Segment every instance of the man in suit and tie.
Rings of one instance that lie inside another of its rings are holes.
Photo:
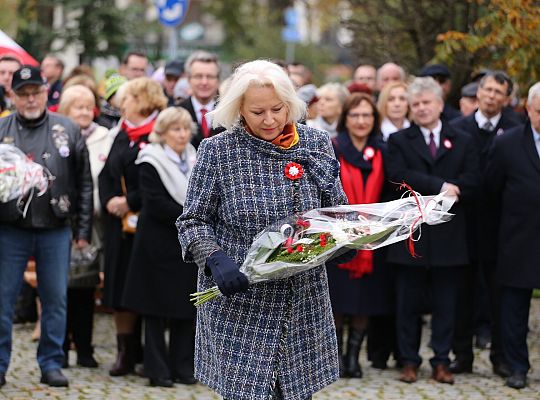
[[[192,138],[192,144],[197,148],[200,143],[203,139],[214,135],[223,131],[223,128],[213,129],[211,117],[206,114],[214,110],[216,103],[219,86],[220,65],[216,55],[205,51],[196,51],[189,56],[185,63],[184,67],[192,92],[190,97],[179,105],[184,108],[191,114],[193,120],[199,128]]]
[[[540,287],[540,248],[537,244],[540,230],[540,214],[537,209],[540,204],[540,81],[529,89],[527,108],[530,120],[524,127],[517,127],[495,138],[487,161],[486,184],[489,194],[494,196],[499,207],[500,221],[498,232],[497,263],[497,279],[500,285],[501,335],[502,350],[509,367],[510,374],[506,381],[507,386],[518,389],[525,387],[527,383],[526,376],[530,367],[527,345],[528,322],[532,289]]]
[[[430,360],[433,371],[433,378],[440,383],[452,384],[455,380],[449,369],[449,355],[453,334],[459,270],[466,268],[470,261],[467,243],[464,204],[474,199],[479,179],[477,172],[478,161],[471,138],[465,134],[453,129],[440,118],[444,105],[442,89],[432,77],[415,78],[408,90],[408,98],[414,125],[391,136],[388,142],[387,165],[389,180],[393,182],[405,182],[422,195],[434,195],[444,191],[457,201],[450,211],[455,214],[451,221],[437,226],[422,226],[421,236],[415,245],[419,257],[413,257],[402,243],[388,248],[388,261],[395,265],[396,293],[396,326],[398,334],[398,342],[403,368],[400,380],[409,383],[416,382],[418,368],[422,361],[418,351],[421,326],[417,322],[424,311],[425,293],[430,295],[432,335],[431,342],[434,355]]]
[[[500,347],[499,324],[500,309],[498,304],[499,296],[495,275],[495,244],[496,218],[485,195],[485,190],[481,189],[476,202],[467,209],[471,257],[471,268],[464,271],[460,281],[460,296],[458,300],[456,326],[453,347],[455,358],[450,367],[452,372],[457,373],[472,372],[473,358],[474,312],[475,299],[486,298],[488,306],[483,307],[480,301],[477,305],[480,318],[491,322],[483,332],[477,331],[477,345],[483,348],[491,336],[490,358],[494,373],[505,378],[509,373]],[[473,140],[479,159],[481,173],[485,170],[488,152],[495,137],[516,126],[520,125],[520,121],[502,111],[512,90],[512,82],[506,73],[499,71],[486,71],[481,79],[477,90],[478,108],[474,114],[451,121],[451,126],[468,134]]]

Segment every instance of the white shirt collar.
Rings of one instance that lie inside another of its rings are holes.
[[[430,141],[430,133],[434,133],[434,140],[437,147],[438,149],[440,142],[440,136],[442,128],[442,124],[441,120],[438,120],[438,124],[437,125],[433,130],[429,130],[428,128],[422,127],[420,125],[420,129],[424,137],[426,144],[429,145]]]
[[[384,141],[386,142],[391,134],[396,132],[400,130],[401,129],[405,129],[410,127],[410,123],[409,120],[405,119],[402,128],[397,128],[388,118],[384,118],[381,124],[381,131],[383,138]]]
[[[477,123],[478,127],[483,128],[487,121],[489,120],[493,127],[494,130],[500,120],[501,119],[502,113],[500,113],[495,116],[491,118],[487,118],[479,109],[475,112],[475,119]]]
[[[199,124],[201,123],[201,115],[200,111],[203,107],[207,111],[206,118],[208,125],[209,126],[211,126],[212,120],[211,115],[208,115],[208,113],[214,110],[215,106],[215,100],[212,100],[208,103],[204,105],[199,102],[193,95],[191,99],[194,110]]]

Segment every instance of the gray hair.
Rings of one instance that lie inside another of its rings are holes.
[[[528,93],[527,104],[530,105],[531,105],[535,97],[540,97],[540,82],[537,82],[530,88]]]
[[[217,65],[218,69],[218,74],[220,73],[221,69],[219,62],[218,56],[216,54],[201,50],[199,50],[192,53],[186,60],[184,65],[184,69],[188,76],[191,76],[191,67],[194,62],[213,63]]]
[[[444,102],[442,89],[440,86],[432,77],[416,77],[408,87],[407,92],[409,103],[411,98],[420,94],[420,93],[428,91],[433,93]]]
[[[513,88],[513,82],[511,78],[503,71],[498,70],[494,71],[488,71],[484,74],[479,83],[479,86],[483,88],[485,83],[489,78],[493,78],[498,84],[502,85],[507,84],[507,88],[506,95],[508,96],[512,94]]]
[[[193,121],[190,114],[186,109],[179,107],[168,107],[160,112],[157,118],[152,131],[149,136],[149,141],[153,143],[164,143],[164,139],[163,135],[170,129],[173,124],[179,124],[184,128],[189,129],[191,133],[196,132],[197,126]]]
[[[345,101],[350,94],[348,90],[340,83],[326,83],[317,90],[317,96],[320,97],[326,92],[331,92],[335,93],[341,105],[345,104]]]
[[[214,127],[222,126],[230,130],[233,126],[238,125],[241,119],[240,111],[245,93],[251,87],[273,87],[278,97],[285,103],[288,110],[288,123],[297,121],[304,116],[306,109],[306,104],[298,96],[291,80],[283,68],[272,62],[264,60],[255,60],[244,64],[238,67],[231,78],[230,84],[226,91],[219,100],[217,107],[213,112],[209,113],[212,117]]]

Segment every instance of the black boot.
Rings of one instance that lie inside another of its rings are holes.
[[[363,375],[361,367],[359,363],[359,356],[360,350],[364,335],[364,331],[358,331],[351,326],[349,330],[347,345],[347,352],[344,358],[345,369],[348,376],[352,378],[362,378]]]
[[[134,338],[132,334],[117,334],[117,358],[115,363],[110,370],[109,373],[112,376],[123,376],[134,372],[135,363],[134,358]]]
[[[348,376],[346,372],[344,363],[343,346],[343,331],[344,330],[340,329],[336,331],[337,337],[338,352],[339,368],[339,374],[340,378],[344,378]]]

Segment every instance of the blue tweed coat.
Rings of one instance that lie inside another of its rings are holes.
[[[269,399],[272,395],[272,388],[278,380],[284,399],[303,399],[338,379],[338,361],[336,337],[324,265],[287,279],[253,285],[246,293],[236,294],[230,298],[220,297],[199,307],[197,317],[195,376],[223,397],[238,400]],[[192,260],[195,253],[210,252],[208,243],[214,242],[241,266],[255,235],[269,225],[293,213],[293,183],[284,176],[284,168],[291,161],[301,164],[306,171],[300,181],[300,206],[302,211],[320,207],[347,203],[339,178],[339,164],[336,160],[327,134],[303,125],[298,125],[299,143],[291,148],[284,150],[251,135],[242,128],[236,128],[203,141],[199,149],[197,162],[192,172],[183,213],[178,220],[179,239],[186,261]],[[204,273],[204,257],[199,262],[198,289],[203,290],[215,285],[213,279]]]

